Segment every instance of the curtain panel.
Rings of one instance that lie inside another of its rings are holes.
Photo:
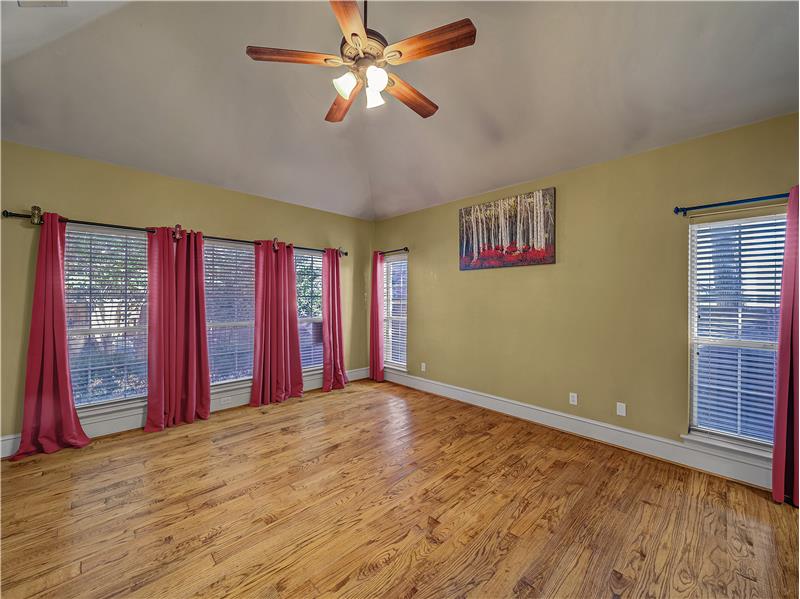
[[[322,313],[323,317],[323,391],[329,391],[333,389],[343,389],[348,381],[346,373],[344,359],[341,306],[340,273],[340,258],[338,249],[325,248],[322,267],[323,283]]]
[[[56,213],[45,213],[40,231],[27,359],[22,431],[20,445],[12,460],[16,460],[35,453],[52,453],[67,447],[81,448],[91,442],[81,427],[73,401],[68,355],[64,266],[66,225]]]
[[[270,240],[261,240],[255,244],[255,310],[253,379],[250,405],[256,406],[282,402],[289,398],[302,396],[303,384],[299,342],[296,279],[293,246]]]
[[[384,283],[383,279],[384,267],[384,256],[376,250],[373,254],[371,281],[370,326],[369,371],[370,379],[380,382],[384,380],[384,296]]]
[[[798,505],[798,359],[800,355],[798,351],[798,185],[790,190],[787,212],[786,234],[782,277],[778,349],[772,477],[772,494],[775,501]]]
[[[210,379],[205,312],[205,286],[203,262],[203,237],[201,232],[183,231],[179,228],[160,227],[148,235],[148,399],[145,431],[157,431],[183,423],[192,423],[196,418],[207,419],[210,412]]]

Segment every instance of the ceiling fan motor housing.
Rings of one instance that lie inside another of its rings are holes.
[[[341,39],[340,52],[342,59],[346,62],[356,62],[361,58],[370,58],[374,61],[382,60],[384,49],[389,45],[384,36],[377,31],[366,28],[367,40],[362,42],[361,54],[358,47],[344,38]]]

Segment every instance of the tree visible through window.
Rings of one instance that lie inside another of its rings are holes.
[[[308,252],[295,250],[295,262],[298,310],[298,320],[301,358],[303,369],[318,368],[323,365],[322,319],[322,255],[317,252]]]
[[[106,401],[145,396],[147,392],[147,277],[146,233],[115,230],[67,224],[65,253],[65,288],[69,360],[74,403],[79,406]]]
[[[254,249],[253,245],[206,239],[204,246],[204,263],[208,348],[211,383],[219,383],[252,377],[254,342]]]

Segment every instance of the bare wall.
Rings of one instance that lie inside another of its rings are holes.
[[[688,429],[688,220],[672,214],[672,207],[784,192],[797,182],[798,115],[791,115],[479,195],[376,223],[376,248],[410,247],[409,264],[408,360],[410,374],[675,439]],[[458,211],[461,207],[550,186],[556,186],[556,264],[460,272],[458,254]],[[616,401],[627,402],[627,418],[614,415]],[[568,405],[569,391],[579,393],[578,407]],[[420,372],[421,361],[427,362],[427,373]]]

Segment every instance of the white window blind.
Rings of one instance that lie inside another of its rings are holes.
[[[690,225],[690,331],[692,350],[692,427],[771,444],[773,437],[773,408],[775,389],[777,340],[785,227],[785,215],[779,215]]]
[[[65,288],[69,362],[74,401],[78,406],[113,400],[147,396],[147,246],[146,233],[67,224],[65,253]]]
[[[206,240],[204,247],[204,265],[206,300],[206,314],[210,375],[212,384],[252,377],[254,341],[254,249],[252,245],[212,240]]]
[[[406,369],[407,324],[407,297],[408,263],[406,254],[386,256],[384,267],[384,360],[387,365]]]
[[[322,255],[317,252],[307,252],[295,250],[295,261],[298,310],[298,320],[301,360],[303,369],[318,368],[323,366],[322,319]]]

